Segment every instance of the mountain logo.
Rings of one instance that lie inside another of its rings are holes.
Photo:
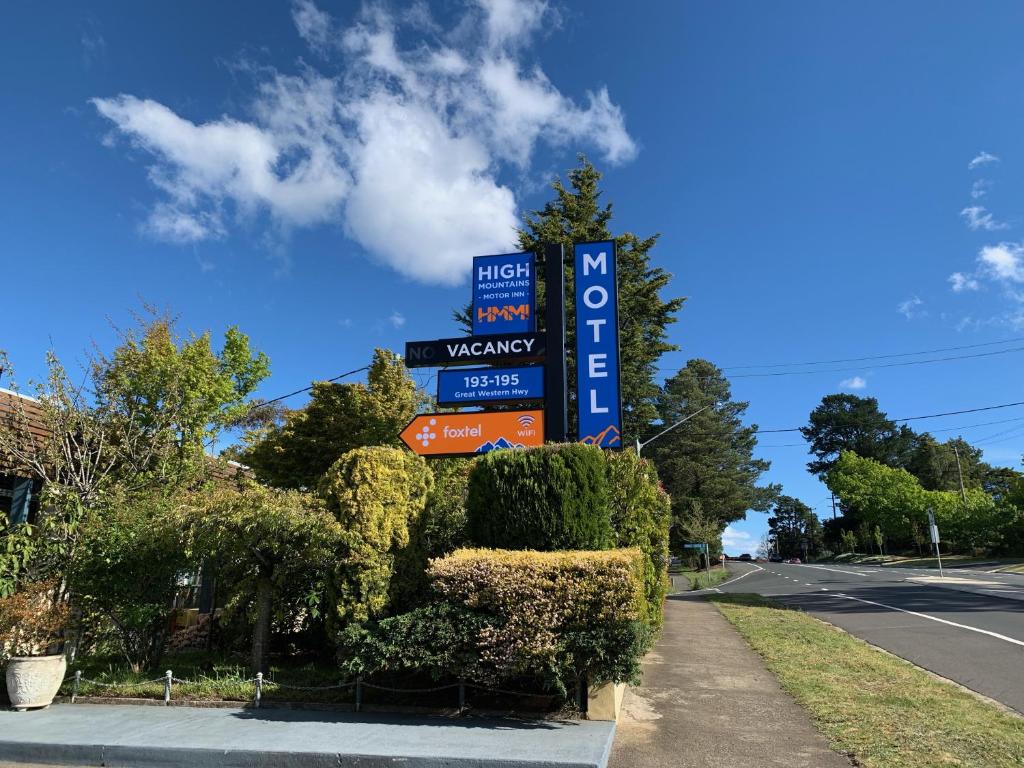
[[[525,448],[524,444],[511,442],[504,437],[500,437],[494,441],[488,441],[478,447],[475,452],[478,453],[487,453],[494,450],[517,448]]]
[[[595,445],[599,447],[612,447],[621,444],[621,436],[618,428],[614,425],[610,425],[595,436],[591,434],[580,439],[581,443],[589,445]]]

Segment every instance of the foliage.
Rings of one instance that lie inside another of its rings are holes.
[[[559,550],[564,549],[603,549],[610,546],[612,539],[608,501],[608,480],[605,473],[605,457],[600,448],[578,444],[562,444],[522,450],[503,450],[490,452],[476,461],[470,473],[467,500],[468,538],[479,546],[515,549]]]
[[[55,600],[57,588],[56,581],[23,583],[17,592],[7,597],[0,598],[0,662],[12,656],[32,656],[45,655],[63,643],[63,634],[69,623],[70,611],[66,604]]]
[[[905,468],[916,477],[926,490],[935,490],[958,491],[960,487],[960,477],[962,473],[965,488],[981,488],[988,465],[981,461],[982,450],[972,446],[961,438],[955,438],[940,444],[931,434],[925,433],[915,436],[913,447],[906,460]]]
[[[715,516],[706,510],[700,500],[693,500],[690,504],[690,508],[679,521],[679,535],[688,543],[703,543],[708,545],[709,555],[719,555],[722,551],[721,539],[723,531],[723,525]],[[693,554],[692,550],[684,554]]]
[[[473,459],[455,458],[432,460],[429,465],[434,481],[428,497],[421,527],[423,546],[428,557],[437,557],[447,554],[466,543],[466,530],[467,520],[466,505],[469,475],[472,468]]]
[[[0,527],[0,599],[13,595],[16,590],[21,574],[26,571],[35,551],[38,542],[37,538],[33,535],[34,527],[27,523],[20,523],[14,526],[6,526]]]
[[[350,450],[330,468],[320,482],[319,493],[340,527],[340,547],[336,553],[330,593],[331,619],[339,623],[361,622],[384,615],[390,604],[410,602],[425,583],[426,556],[421,541],[410,535],[419,525],[432,484],[432,476],[424,460],[405,451],[387,447],[367,447]]]
[[[861,517],[861,524],[865,529],[862,539],[867,546],[879,544],[872,528],[878,526],[885,540],[907,541],[915,528],[922,529],[927,525],[927,510],[932,508],[943,539],[956,548],[986,547],[998,545],[1002,527],[1006,524],[1005,509],[997,506],[989,495],[978,489],[970,489],[963,494],[950,491],[928,491],[906,470],[889,467],[874,460],[860,457],[845,450],[828,474],[826,482],[843,504],[857,509]]]
[[[672,277],[660,267],[652,266],[650,253],[659,236],[642,237],[629,233],[613,236],[610,227],[612,208],[610,203],[602,205],[599,184],[602,174],[581,155],[578,166],[568,172],[568,188],[559,179],[553,182],[554,199],[546,203],[542,209],[524,215],[525,227],[517,232],[520,250],[536,253],[539,279],[538,313],[543,313],[547,301],[544,283],[544,243],[563,244],[566,261],[566,319],[567,349],[575,350],[575,311],[573,263],[573,242],[615,240],[617,251],[617,276],[619,301],[620,377],[624,434],[639,435],[655,417],[654,401],[658,393],[656,364],[663,353],[677,349],[667,341],[667,327],[674,322],[684,300],[680,298],[662,299],[660,294]],[[467,331],[471,328],[470,311],[465,309],[454,314]],[[569,366],[569,392],[576,391],[576,370]],[[569,400],[570,424],[575,423],[575,400]]]
[[[279,601],[281,594],[300,585],[307,593],[306,604],[315,608],[320,602],[320,592],[332,565],[342,538],[341,525],[316,497],[296,491],[275,490],[248,483],[241,488],[213,487],[182,508],[180,525],[187,531],[190,554],[197,559],[218,562],[220,579],[235,591],[251,599],[255,610],[250,667],[255,671],[266,671],[270,629],[275,606],[279,612],[284,608]]]
[[[488,550],[461,550],[431,563],[430,574],[434,588],[444,601],[485,618],[485,623],[476,640],[482,679],[493,683],[525,675],[537,675],[559,693],[583,678],[595,682],[635,680],[639,672],[639,661],[652,639],[651,627],[645,620],[646,609],[643,579],[644,555],[635,548],[597,552],[535,552]]]
[[[83,526],[80,554],[71,565],[68,575],[69,587],[74,604],[88,616],[95,616],[110,624],[122,653],[133,670],[140,671],[157,667],[164,651],[170,615],[178,585],[178,578],[189,566],[183,533],[176,523],[175,510],[180,500],[154,493],[110,498]]]
[[[775,552],[785,558],[815,556],[819,555],[823,542],[823,534],[821,522],[810,507],[798,499],[783,494],[776,501],[768,521],[769,534]]]
[[[800,430],[803,436],[810,444],[810,451],[817,457],[807,465],[810,472],[824,477],[835,464],[841,452],[850,451],[864,458],[872,459],[893,467],[904,467],[912,447],[915,434],[905,426],[898,426],[881,411],[876,398],[864,398],[850,394],[832,394],[823,398],[821,403],[811,412],[808,425]]]
[[[400,446],[399,433],[415,414],[423,401],[401,358],[388,350],[376,349],[367,376],[367,384],[315,382],[307,406],[287,413],[281,425],[249,432],[244,438],[246,446],[238,455],[239,460],[254,470],[261,480],[277,487],[313,489],[324,474],[342,455],[355,448],[376,445]]]
[[[668,588],[669,532],[671,517],[671,499],[661,487],[653,464],[637,455],[634,450],[607,452],[606,457],[611,523],[615,546],[619,548],[638,547],[645,555],[644,574],[645,592],[651,623],[658,628],[661,624],[664,598]]]
[[[180,338],[172,318],[154,314],[139,321],[139,327],[121,333],[120,342],[109,356],[99,354],[92,362],[85,382],[75,382],[52,351],[47,356],[48,380],[35,386],[35,398],[14,397],[12,410],[0,419],[0,465],[17,468],[44,483],[31,560],[19,566],[32,578],[63,576],[77,554],[82,525],[109,496],[197,485],[206,473],[205,449],[223,429],[237,422],[249,407],[245,400],[269,371],[265,355],[251,351],[247,337],[234,328],[227,329],[220,353],[212,351],[210,334]],[[8,584],[19,576],[6,571],[12,561],[7,560],[3,581]],[[9,370],[5,356],[0,353],[0,365]],[[18,385],[12,381],[10,388],[18,393]],[[28,549],[18,544],[23,555]]]
[[[689,360],[685,367],[666,380],[657,402],[658,416],[664,426],[648,428],[651,435],[691,414],[697,414],[688,421],[658,439],[648,450],[658,469],[658,474],[672,498],[673,518],[673,552],[681,545],[678,526],[690,511],[695,500],[701,502],[705,511],[719,521],[721,529],[730,522],[744,518],[748,510],[765,511],[778,491],[777,486],[757,486],[758,478],[769,469],[770,462],[752,457],[756,442],[756,426],[745,426],[741,420],[749,404],[731,400],[730,385],[720,369],[707,360]]]
[[[436,680],[446,677],[477,679],[483,675],[476,643],[487,626],[487,617],[451,603],[435,602],[417,608],[407,613],[362,625],[352,624],[341,633],[340,642],[342,668],[349,676],[368,675],[381,672],[423,672]]]

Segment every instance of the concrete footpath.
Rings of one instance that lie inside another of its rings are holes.
[[[79,704],[52,706],[49,710],[20,713],[0,711],[0,765],[15,763],[62,764],[80,766],[188,766],[196,768],[303,768],[340,767],[382,768],[400,763],[406,768],[520,768],[604,768],[614,734],[614,724],[605,722],[457,718],[423,718],[280,709],[223,709]]]
[[[762,661],[712,604],[697,596],[677,595],[668,597],[663,635],[645,661],[643,685],[627,692],[608,768],[687,768],[747,765],[817,768],[848,768],[852,764],[846,757],[830,750],[824,737],[814,728],[805,711],[782,689]]]

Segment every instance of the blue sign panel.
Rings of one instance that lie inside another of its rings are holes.
[[[528,252],[510,254],[475,257],[473,261],[473,336],[507,333],[530,332],[535,330],[536,289],[534,255]]]
[[[616,266],[614,241],[575,244],[575,299],[577,335],[577,399],[579,419],[578,438],[580,442],[610,448],[622,448],[618,334]]]
[[[438,404],[446,406],[486,402],[513,402],[544,399],[544,367],[539,365],[497,368],[447,369],[438,371]]]

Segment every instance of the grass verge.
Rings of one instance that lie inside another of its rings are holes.
[[[996,768],[1024,765],[1024,720],[934,677],[914,665],[887,654],[802,612],[788,609],[756,595],[715,594],[709,598],[763,659],[782,685],[807,710],[835,750],[852,755],[859,765],[871,768],[926,768],[954,766]]]
[[[680,574],[685,576],[689,582],[689,587],[691,590],[704,589],[716,586],[730,577],[729,572],[719,567],[713,567],[708,574],[706,570],[694,571],[681,571]]]

